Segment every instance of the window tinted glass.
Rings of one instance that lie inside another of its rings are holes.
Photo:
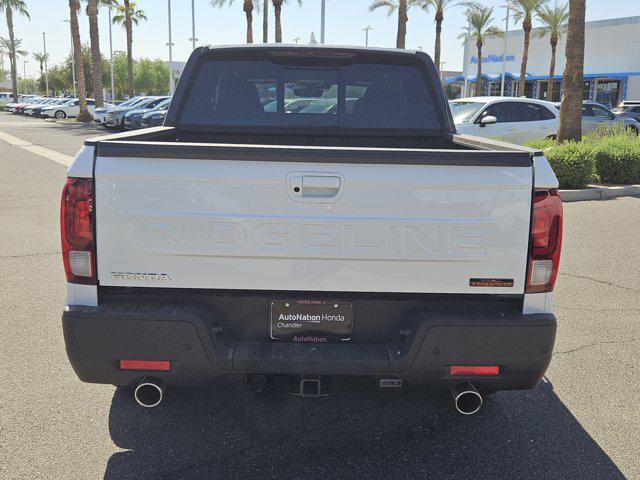
[[[511,107],[510,109],[511,102],[501,102],[495,104],[489,105],[479,116],[477,120],[477,124],[483,118],[488,116],[492,116],[496,117],[498,123],[510,122],[511,121]]]
[[[183,125],[206,126],[309,126],[351,128],[417,129],[440,130],[440,125],[425,82],[418,68],[407,66],[356,64],[342,67],[318,68],[279,65],[266,61],[209,61],[201,68],[193,88],[189,94],[179,121]]]
[[[610,114],[608,110],[600,106],[594,105],[593,104],[592,109],[595,117],[602,118],[610,118]]]
[[[463,101],[449,101],[452,115],[454,119],[455,124],[469,123],[478,110],[483,107],[483,103]]]
[[[584,105],[583,103],[582,112],[582,116],[585,117],[593,117],[594,115],[591,105]]]
[[[640,113],[640,107],[634,107],[634,108],[630,110],[634,113]]]
[[[514,121],[521,122],[525,122],[538,121],[546,119],[542,113],[542,107],[538,104],[523,102],[514,102],[513,106],[514,108]]]

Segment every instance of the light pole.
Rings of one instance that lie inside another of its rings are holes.
[[[463,69],[464,81],[463,88],[464,90],[460,98],[466,98],[468,91],[468,58],[469,42],[471,37],[470,32],[471,34],[471,23],[468,17],[468,24],[467,35],[465,36],[464,55],[463,53],[464,61]],[[478,61],[482,61],[479,58]]]
[[[196,42],[199,40],[196,38],[195,29],[195,8],[194,1],[196,0],[191,0],[192,20],[192,36],[190,39],[192,43],[192,47],[194,51],[196,48]]]
[[[48,73],[47,54],[46,47],[46,32],[42,32],[43,40],[43,46],[44,62],[45,76],[46,94],[47,98],[49,96],[49,92]]]
[[[500,6],[506,8],[505,30],[504,41],[504,47],[502,67],[501,92],[501,96],[504,96],[505,85],[506,63],[507,51],[508,43],[509,21],[511,4],[508,0],[507,3]]]
[[[70,30],[71,45],[72,67],[72,82],[74,98],[77,98],[76,81],[76,76],[75,67],[76,69],[75,60],[75,55],[73,41],[73,36]],[[70,20],[64,20],[61,22],[69,23],[70,25]]]
[[[365,32],[365,46],[368,46],[369,42],[369,32],[374,29],[373,28],[371,25],[367,25],[366,27],[361,30]]]
[[[168,4],[168,31],[169,41],[167,44],[169,48],[169,71],[170,75],[169,80],[169,94],[173,96],[174,90],[174,82],[172,66],[172,45],[173,47],[172,39],[171,16],[171,0],[167,0]]]
[[[326,0],[321,0],[321,38],[320,43],[323,44],[325,43],[325,24],[326,4]]]
[[[110,4],[108,7],[109,33],[109,38],[110,60],[110,73],[111,95],[111,101],[113,102],[115,99],[115,92],[114,69],[114,64],[112,36],[112,7]]]

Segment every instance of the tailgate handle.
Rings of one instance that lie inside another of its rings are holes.
[[[339,193],[341,184],[341,178],[337,176],[302,175],[302,182],[301,193],[303,197],[334,197]]]

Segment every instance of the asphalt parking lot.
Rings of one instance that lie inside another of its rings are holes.
[[[480,414],[468,418],[455,413],[449,395],[379,390],[358,381],[337,383],[330,396],[319,399],[297,399],[281,388],[264,395],[253,394],[235,378],[224,379],[207,389],[173,390],[159,408],[148,410],[137,407],[128,392],[110,386],[82,384],[76,377],[66,359],[59,317],[65,300],[64,274],[60,258],[58,208],[66,168],[59,163],[1,139],[2,132],[65,155],[74,155],[84,139],[105,131],[31,120],[0,113],[0,362],[3,372],[0,382],[0,479],[118,479],[273,478],[284,479],[383,478],[406,479],[640,479],[640,241],[640,197],[566,204],[563,258],[555,298],[559,327],[553,360],[545,380],[533,391],[495,393]]]

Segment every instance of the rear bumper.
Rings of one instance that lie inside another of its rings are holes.
[[[231,373],[252,374],[269,374],[371,376],[383,378],[400,378],[410,384],[426,384],[435,389],[446,389],[464,380],[477,380],[486,387],[496,390],[533,388],[549,366],[556,334],[556,321],[554,315],[461,311],[445,315],[436,311],[414,311],[403,319],[403,328],[386,343],[305,344],[264,341],[237,341],[227,338],[213,327],[203,311],[176,306],[149,306],[119,304],[94,307],[78,306],[67,307],[62,317],[65,342],[69,359],[78,377],[86,382],[126,385],[145,375],[154,375],[172,386],[204,385],[218,376]],[[119,369],[119,359],[171,360],[170,372],[124,371]],[[500,365],[500,374],[492,377],[450,377],[449,365]]]

